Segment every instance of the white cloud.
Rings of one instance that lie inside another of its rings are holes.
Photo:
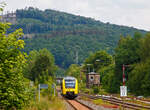
[[[4,0],[8,5],[6,8],[6,10],[14,10],[18,8],[24,8],[27,6],[32,6],[37,7],[41,9],[46,9],[48,8],[63,11],[74,14],[84,16],[90,17],[106,22],[110,22],[110,23],[123,25],[132,26],[139,28],[145,29],[150,31],[150,21],[149,23],[150,17],[150,10],[149,3],[150,5],[150,0]]]

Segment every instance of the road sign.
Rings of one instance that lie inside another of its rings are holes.
[[[46,84],[40,84],[40,89],[47,89],[48,87],[48,85]]]
[[[40,101],[40,89],[48,89],[48,85],[46,84],[39,84],[38,91],[39,89],[39,103]]]
[[[120,96],[122,97],[127,96],[127,86],[120,86]]]

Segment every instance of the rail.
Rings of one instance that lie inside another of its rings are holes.
[[[68,103],[76,110],[94,110],[92,108],[82,103],[75,99],[74,100],[70,100],[66,99],[67,103]]]
[[[111,97],[96,96],[94,96],[86,94],[82,94],[84,93],[80,94],[82,93],[78,94],[81,96],[85,96],[89,98],[94,100],[95,99],[101,99],[107,101],[112,104],[121,106],[127,108],[138,110],[144,109],[148,110],[146,109],[150,110],[150,106],[145,106],[137,104],[129,103],[117,98]]]

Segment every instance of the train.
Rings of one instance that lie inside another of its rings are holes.
[[[66,76],[68,77],[64,77],[62,80],[61,85],[61,92],[63,96],[69,99],[73,99],[77,97],[78,95],[78,80],[74,77]]]

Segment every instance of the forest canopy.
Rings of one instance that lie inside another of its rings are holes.
[[[71,14],[54,10],[48,9],[42,11],[42,10],[36,8],[30,7],[29,8],[16,10],[16,20],[17,22],[11,26],[11,29],[7,32],[10,32],[16,29],[21,28],[22,28],[24,33],[25,33],[24,40],[26,44],[25,47],[24,51],[28,53],[28,55],[31,50],[38,50],[43,48],[47,48],[50,52],[51,51],[55,58],[56,64],[60,66],[61,67],[66,68],[70,65],[76,63],[75,59],[78,57],[78,64],[81,64],[84,60],[86,58],[92,53],[93,53],[99,50],[106,50],[108,53],[113,54],[118,41],[120,39],[120,35],[124,36],[128,36],[129,35],[133,36],[135,32],[140,31],[142,34],[146,32],[143,30],[139,30],[135,28],[131,27],[117,25],[109,23],[104,23],[100,21],[95,20],[92,18],[87,18],[82,16],[78,16]]]

